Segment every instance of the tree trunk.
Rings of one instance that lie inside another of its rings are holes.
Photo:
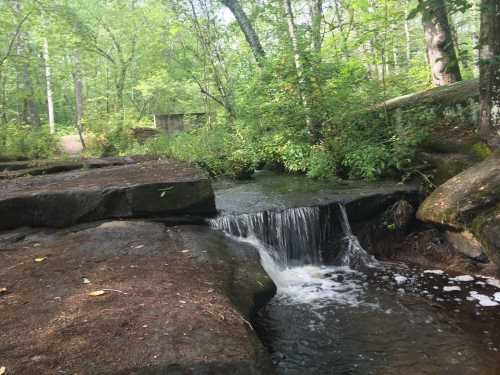
[[[479,131],[482,138],[487,143],[494,148],[500,147],[500,36],[500,2],[497,0],[482,0],[481,7],[480,53],[480,124]]]
[[[195,29],[197,36],[205,51],[206,57],[206,62],[203,58],[203,63],[208,62],[211,67],[211,74],[216,88],[219,94],[220,98],[213,95],[196,79],[202,93],[224,107],[225,111],[233,121],[236,117],[236,111],[234,105],[232,93],[228,84],[229,80],[229,76],[224,61],[222,52],[217,44],[212,42],[214,36],[209,33],[216,27],[203,27],[203,23],[199,19],[196,8],[193,1],[189,0],[191,8],[193,25]],[[206,19],[210,26],[215,26],[213,23],[214,21],[207,12]]]
[[[461,80],[460,70],[451,32],[445,0],[419,0],[419,4],[423,5],[422,20],[427,48],[427,53],[431,69],[433,84],[436,86],[441,86],[456,82]]]
[[[311,25],[312,43],[313,49],[318,55],[321,51],[322,43],[321,27],[323,8],[323,0],[310,0]]]
[[[36,102],[35,94],[31,77],[30,67],[31,49],[29,48],[27,40],[28,38],[26,33],[20,32],[17,41],[17,54],[22,58],[23,62],[21,68],[21,74],[23,97],[22,95],[23,105],[23,122],[30,124],[34,128],[39,128],[41,124],[39,115],[38,106]],[[17,14],[20,15],[22,10],[21,2],[17,0],[14,3],[14,7]]]
[[[472,46],[475,51],[475,57],[473,67],[473,74],[475,78],[479,77],[479,70],[480,50],[479,45],[480,23],[480,19],[481,15],[480,8],[480,4],[481,0],[473,0],[472,5],[471,11],[472,15],[472,29],[471,38]]]
[[[406,53],[406,57],[407,65],[410,65],[411,59],[411,37],[409,24],[408,17],[408,0],[405,3],[405,7],[404,11],[405,17],[405,21],[404,25],[405,31]]]
[[[122,117],[124,117],[124,92],[126,76],[128,68],[127,66],[123,66],[118,67],[117,70],[116,77],[116,84],[115,84],[117,99],[117,105],[116,110],[122,114]]]
[[[238,0],[220,0],[232,13],[236,19],[241,29],[244,34],[247,41],[258,64],[262,65],[263,60],[265,57],[265,52],[260,42],[260,40],[256,32],[247,16]]]
[[[84,110],[83,105],[83,86],[81,74],[81,69],[80,56],[77,51],[75,54],[75,62],[73,75],[74,81],[75,92],[76,108],[76,126],[80,139],[83,148],[86,148],[83,132],[83,122],[82,124]]]
[[[23,80],[24,102],[24,106],[25,116],[26,122],[34,128],[38,128],[41,126],[38,105],[36,101],[34,88],[31,77],[30,67],[28,62],[25,62],[23,66]]]
[[[318,142],[321,136],[319,128],[313,122],[311,116],[311,109],[307,93],[306,82],[298,40],[294,19],[293,10],[291,4],[291,0],[283,0],[283,2],[287,18],[289,38],[291,39],[295,66],[298,79],[298,93],[304,109],[305,119],[311,143],[314,144]]]
[[[49,59],[49,49],[48,42],[47,38],[44,38],[43,47],[43,55],[45,63],[45,70],[46,82],[47,94],[48,116],[50,133],[53,134],[55,133],[55,127],[54,110],[52,90],[51,73]]]

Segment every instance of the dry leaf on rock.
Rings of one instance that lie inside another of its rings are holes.
[[[99,291],[94,291],[89,293],[89,297],[90,296],[94,297],[104,295],[106,292],[102,290],[97,290]]]

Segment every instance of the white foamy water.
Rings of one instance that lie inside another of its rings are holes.
[[[454,281],[463,282],[467,282],[474,281],[474,277],[470,275],[460,275],[455,277],[449,278],[449,280]]]
[[[357,306],[364,302],[362,298],[364,291],[362,274],[347,267],[334,267],[307,265],[289,268],[279,266],[272,255],[272,250],[264,246],[259,240],[254,237],[249,237],[245,238],[235,238],[236,240],[248,243],[258,249],[261,259],[262,266],[277,286],[277,293],[276,298],[279,298],[282,303],[292,303],[309,304],[313,308],[317,308],[323,306],[326,302],[341,305]]]
[[[430,274],[443,275],[444,273],[444,271],[442,270],[424,270],[423,273],[426,274]]]
[[[473,300],[477,300],[479,304],[480,305],[484,307],[491,307],[498,306],[499,304],[488,296],[479,293],[475,291],[471,291],[469,294],[470,296],[466,299]]]

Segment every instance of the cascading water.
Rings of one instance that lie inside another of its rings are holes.
[[[245,202],[244,207],[255,209],[254,205],[263,209],[261,213],[222,216],[210,221],[211,226],[240,241],[250,243],[259,250],[263,267],[277,285],[277,295],[252,320],[255,330],[270,352],[278,375],[308,375],[351,374],[355,375],[442,374],[470,375],[495,373],[499,363],[496,359],[500,345],[500,315],[477,310],[474,316],[466,300],[467,292],[460,294],[456,291],[464,287],[436,272],[429,273],[389,264],[382,268],[362,247],[351,229],[345,207],[333,203],[318,207],[291,208],[275,212],[259,202],[266,197],[255,183],[241,186],[221,195],[233,203],[225,206],[231,208],[238,199]],[[295,197],[291,193],[274,208],[279,209]],[[437,305],[446,300],[446,306],[436,310]],[[477,290],[471,289],[474,297],[479,296]],[[373,272],[359,272],[374,267]],[[476,285],[486,285],[483,280]]]
[[[212,228],[221,230],[228,234],[238,238],[256,238],[268,247],[271,255],[280,266],[286,267],[305,264],[322,264],[322,251],[325,247],[332,228],[326,221],[319,207],[303,207],[301,208],[293,208],[278,212],[267,211],[254,214],[231,215],[223,216],[211,220],[210,224]]]
[[[341,215],[341,223],[344,235],[343,240],[342,238],[343,243],[340,251],[336,258],[337,259],[335,263],[344,266],[348,266],[352,268],[359,269],[367,267],[371,268],[379,265],[375,258],[369,255],[361,245],[357,237],[352,232],[347,213],[344,204],[339,204],[339,207]]]
[[[311,207],[291,208],[278,212],[266,211],[254,214],[229,215],[211,219],[210,224],[212,228],[221,230],[230,235],[242,239],[252,238],[261,242],[265,247],[260,246],[261,252],[264,247],[268,253],[281,268],[309,265],[323,265],[323,254],[328,254],[330,259],[335,259],[335,265],[357,268],[369,267],[377,263],[373,257],[369,256],[360,244],[358,239],[352,232],[344,204],[339,204],[340,217],[335,220],[334,213],[339,212],[329,207]],[[342,230],[334,228],[339,221]],[[332,248],[335,241],[339,248]]]
[[[340,204],[337,206],[292,208],[277,212],[267,211],[261,213],[223,216],[210,220],[210,227],[221,230],[235,239],[252,244],[260,253],[262,265],[277,286],[279,298],[294,303],[298,302],[313,304],[334,298],[340,303],[355,305],[359,303],[359,297],[362,292],[360,273],[354,269],[365,269],[377,264],[374,258],[368,255],[352,232],[344,205]],[[334,261],[334,265],[323,265],[323,254]]]

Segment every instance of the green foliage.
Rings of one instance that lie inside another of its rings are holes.
[[[485,144],[480,142],[473,145],[472,150],[473,156],[477,158],[479,160],[483,160],[487,158],[492,155],[492,152],[490,148]]]
[[[36,159],[43,159],[51,157],[58,152],[57,145],[57,139],[53,136],[49,134],[47,127],[42,127],[38,129],[33,129],[28,126],[26,126],[11,123],[0,126],[0,159],[17,159],[21,158]]]
[[[163,135],[148,141],[143,145],[134,144],[132,147],[124,151],[125,154],[146,154],[161,157],[168,157],[190,162],[197,165],[207,171],[211,176],[215,177],[225,175],[235,178],[242,178],[249,177],[253,171],[254,167],[253,157],[249,156],[244,147],[236,147],[233,136],[222,126],[211,128],[205,126],[193,130],[189,132],[181,133],[171,136]]]
[[[354,148],[345,154],[342,164],[350,169],[350,173],[351,177],[359,177],[369,179],[374,179],[382,175],[388,166],[388,162],[390,159],[390,151],[383,145],[378,145],[370,144],[358,148]]]
[[[42,40],[48,40],[58,135],[75,133],[75,81],[78,71],[84,88],[83,125],[88,141],[87,156],[146,154],[176,158],[197,164],[214,176],[248,177],[256,167],[266,165],[291,173],[303,173],[313,178],[347,177],[372,179],[402,173],[412,162],[416,149],[436,115],[422,108],[397,114],[371,113],[368,108],[388,98],[428,88],[431,82],[421,21],[413,18],[423,7],[411,12],[418,1],[381,0],[377,1],[355,0],[336,2],[334,7],[324,3],[321,30],[322,46],[320,52],[313,47],[312,28],[306,15],[297,16],[298,54],[294,53],[281,3],[274,1],[240,1],[264,46],[266,57],[257,65],[238,24],[224,17],[222,2],[194,0],[190,2],[169,0],[68,2],[60,0],[24,0],[19,15],[12,2],[0,2],[0,25],[6,30],[0,37],[0,60],[5,54],[21,18],[28,16],[24,25],[25,48],[14,48],[13,53],[0,64],[0,81],[2,85],[0,137],[1,153],[29,157],[49,157],[56,152],[54,139],[44,131],[10,125],[24,121],[27,98],[37,105],[43,122],[46,117],[46,83],[42,73],[45,68],[41,55]],[[217,120],[188,132],[172,136],[162,136],[140,145],[132,136],[134,127],[152,126],[153,113],[216,112]],[[463,76],[470,77],[474,72],[473,18],[465,0],[447,1],[456,20]],[[467,109],[445,113],[450,121],[468,121]],[[322,133],[322,139],[312,146],[308,118]],[[25,72],[32,74],[33,93],[18,85]],[[294,10],[307,9],[305,0],[292,1]],[[302,62],[303,72],[299,74],[296,65],[296,54]],[[310,108],[306,108],[301,93],[308,99]]]
[[[329,178],[336,177],[336,174],[338,166],[338,160],[336,160],[334,153],[330,152],[322,145],[317,145],[319,146],[312,147],[309,159],[308,158],[307,175],[312,178]]]
[[[144,125],[139,122],[136,122],[132,113],[113,113],[107,116],[100,115],[98,112],[90,112],[83,122],[83,126],[86,128],[89,140],[87,147],[86,154],[93,156],[105,156],[120,155],[127,152],[136,145],[136,141],[132,135],[132,127]]]

